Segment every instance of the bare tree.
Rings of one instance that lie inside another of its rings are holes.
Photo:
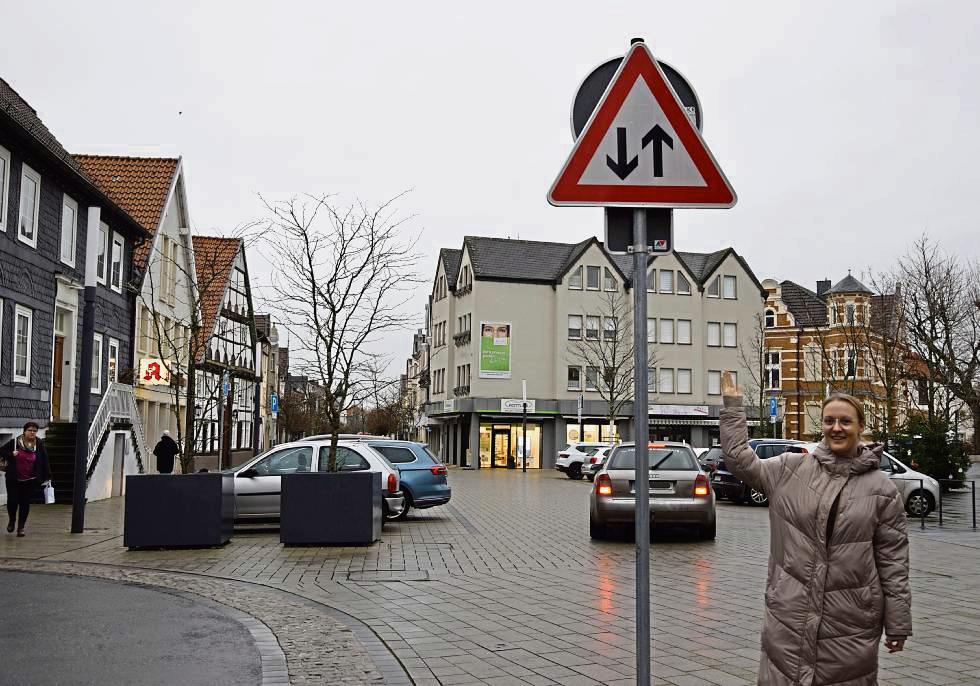
[[[909,346],[927,367],[930,381],[940,385],[969,408],[975,428],[980,422],[980,266],[947,253],[923,235],[899,263],[899,272],[905,276],[904,306]],[[980,432],[974,430],[973,450],[980,453]]]
[[[269,216],[265,238],[267,255],[273,266],[272,287],[280,320],[292,336],[296,368],[316,381],[323,391],[323,415],[331,437],[328,470],[336,472],[336,446],[343,412],[351,407],[363,405],[374,394],[378,355],[372,353],[372,346],[388,332],[408,330],[414,323],[408,305],[420,280],[416,273],[419,257],[416,251],[417,236],[405,236],[405,220],[396,216],[393,198],[374,209],[361,202],[343,206],[330,196],[307,196],[301,199],[265,203]]]
[[[765,320],[762,314],[756,313],[754,317],[754,325],[748,338],[743,338],[743,342],[739,348],[739,356],[743,367],[748,371],[749,377],[742,385],[746,395],[757,402],[760,421],[760,429],[761,435],[768,436],[772,426],[764,420],[768,415],[766,401],[766,390],[771,387],[767,367],[767,357],[770,351],[766,338]],[[784,427],[784,436],[786,431]]]
[[[598,311],[582,312],[583,330],[579,339],[568,343],[568,360],[584,368],[584,378],[580,379],[581,387],[590,391],[596,391],[606,403],[610,436],[614,435],[615,421],[624,405],[633,400],[634,384],[634,353],[632,305],[629,294],[623,290],[603,292]],[[648,369],[656,365],[656,352],[650,346],[648,354]]]

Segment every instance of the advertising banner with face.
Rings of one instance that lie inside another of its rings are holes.
[[[479,323],[481,332],[479,377],[493,379],[511,379],[511,322],[483,322]]]

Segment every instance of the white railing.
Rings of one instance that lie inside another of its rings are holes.
[[[89,426],[87,467],[91,465],[103,434],[110,425],[118,421],[126,421],[132,424],[140,454],[145,465],[148,458],[147,446],[141,418],[139,414],[132,386],[119,383],[110,383],[108,388]]]

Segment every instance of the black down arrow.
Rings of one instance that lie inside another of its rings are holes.
[[[648,144],[653,143],[653,151],[654,177],[663,177],[663,144],[672,149],[673,143],[671,136],[666,133],[659,125],[655,125],[642,139],[642,146],[645,148]]]
[[[617,138],[618,160],[614,160],[607,154],[607,165],[621,180],[625,180],[637,167],[639,162],[638,156],[634,156],[632,160],[627,161],[627,131],[625,127],[617,127]]]

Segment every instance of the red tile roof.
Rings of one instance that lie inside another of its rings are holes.
[[[179,162],[177,158],[154,158],[92,155],[73,155],[88,177],[110,198],[142,226],[153,237],[160,222]],[[134,262],[138,268],[143,269],[152,246],[151,238],[134,251]]]
[[[221,307],[232,267],[239,251],[243,246],[243,240],[239,238],[229,238],[205,236],[192,236],[198,290],[199,288],[203,321],[198,342],[199,360],[203,359],[205,341],[209,339],[213,332],[218,313]]]

